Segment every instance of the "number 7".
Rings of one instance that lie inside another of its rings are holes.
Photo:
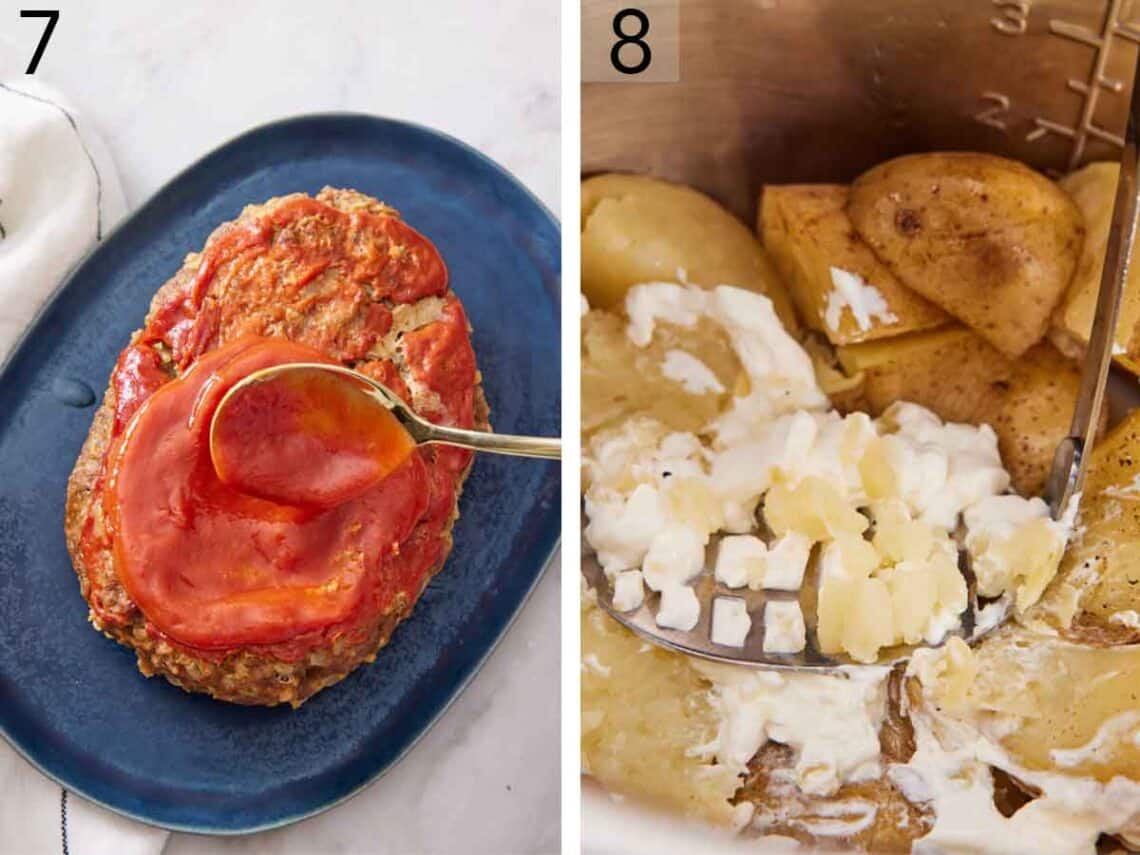
[[[25,73],[29,75],[34,74],[37,68],[49,40],[59,19],[59,10],[20,10],[20,18],[47,18],[48,22],[46,26]]]

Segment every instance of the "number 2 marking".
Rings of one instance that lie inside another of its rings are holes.
[[[47,18],[48,22],[38,43],[25,73],[31,75],[35,73],[50,38],[59,19],[59,10],[20,10],[20,18]]]
[[[618,12],[614,17],[612,24],[613,32],[618,38],[610,53],[611,64],[618,72],[629,75],[637,74],[649,67],[652,55],[649,44],[643,40],[650,30],[649,19],[645,12],[636,8],[627,8]],[[628,43],[641,49],[642,55],[641,60],[635,65],[626,65],[620,58],[621,48]],[[636,32],[628,34],[623,31],[623,23],[628,18],[634,18],[640,26]]]
[[[1008,113],[1011,105],[1009,97],[999,92],[986,91],[982,93],[981,99],[992,102],[993,106],[987,108],[979,112],[973,117],[977,122],[1003,131],[1007,129],[1006,123],[1002,117]]]

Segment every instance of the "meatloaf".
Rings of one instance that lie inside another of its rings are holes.
[[[247,207],[237,219],[216,229],[201,252],[189,254],[180,270],[155,294],[145,323],[122,352],[69,481],[65,525],[67,543],[93,627],[134,650],[143,675],[160,674],[182,689],[241,704],[299,704],[375,657],[449,555],[461,489],[470,464],[469,452],[440,446],[421,447],[412,453],[426,475],[423,508],[407,537],[387,548],[365,550],[359,558],[364,579],[358,603],[334,623],[283,637],[280,631],[268,642],[214,645],[190,644],[158,625],[133,601],[116,564],[117,530],[108,517],[110,458],[116,443],[129,442],[132,419],[141,418],[150,398],[167,383],[185,376],[203,355],[252,336],[287,339],[380,380],[401,395],[419,414],[439,423],[490,430],[464,309],[448,284],[447,268],[433,244],[402,221],[396,210],[353,190],[326,188],[314,197],[296,194]]]

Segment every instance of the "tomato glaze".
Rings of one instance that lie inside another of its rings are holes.
[[[463,306],[448,289],[446,268],[432,244],[388,211],[362,210],[347,212],[307,197],[293,197],[267,206],[265,213],[220,228],[196,262],[159,291],[147,324],[121,354],[111,378],[113,405],[108,449],[95,484],[80,542],[92,610],[103,625],[127,625],[141,609],[147,631],[205,658],[217,659],[247,647],[290,662],[341,637],[348,644],[367,637],[381,617],[411,604],[450,546],[448,531],[470,452],[446,447],[416,448],[390,476],[362,495],[323,513],[286,507],[235,493],[212,476],[201,416],[217,402],[222,386],[264,359],[282,358],[284,351],[254,348],[248,336],[288,340],[311,349],[306,359],[335,361],[377,378],[411,403],[410,383],[418,387],[417,410],[432,422],[473,427],[477,373]],[[429,297],[440,300],[436,318],[390,341],[393,310]],[[164,424],[172,438],[168,449],[160,438]],[[134,601],[124,606],[116,581]],[[107,553],[113,555],[114,570],[105,571]]]
[[[326,370],[299,367],[277,375],[261,378],[228,392],[216,410],[210,430],[210,455],[219,480],[240,492],[290,506],[323,510],[334,508],[366,492],[402,465],[415,447],[415,441],[397,418],[358,381]]]
[[[178,282],[179,288],[155,312],[139,340],[144,344],[160,341],[169,346],[175,365],[182,370],[224,338],[231,340],[244,332],[259,332],[266,327],[279,328],[289,339],[302,340],[338,359],[360,359],[391,324],[391,312],[380,300],[404,304],[447,293],[447,271],[442,258],[428,240],[396,217],[359,210],[348,214],[309,197],[297,197],[273,207],[269,213],[249,222],[231,224],[213,239],[201,255],[194,275]],[[339,287],[331,293],[325,286],[330,274]]]
[[[183,377],[162,386],[140,407],[108,454],[108,484],[103,496],[105,517],[113,539],[116,570],[125,589],[150,621],[171,638],[199,647],[225,647],[272,643],[345,619],[360,601],[370,565],[395,552],[427,508],[430,486],[423,460],[410,456],[379,485],[321,514],[252,497],[224,485],[216,475],[209,452],[209,426],[220,399],[233,384],[252,371],[287,362],[326,360],[318,351],[280,340],[245,338],[203,356]],[[390,600],[392,591],[381,590],[381,600]]]

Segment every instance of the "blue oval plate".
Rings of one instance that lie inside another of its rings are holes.
[[[352,187],[390,203],[439,247],[474,328],[474,344],[495,426],[499,431],[554,436],[560,431],[559,227],[546,209],[504,170],[466,145],[426,128],[364,115],[335,114],[298,117],[257,128],[224,145],[175,178],[87,257],[54,297],[0,374],[0,728],[11,744],[40,769],[77,793],[136,819],[175,829],[212,833],[246,832],[292,822],[331,806],[377,778],[409,749],[464,687],[503,634],[541,575],[559,535],[560,475],[557,464],[480,455],[464,490],[451,558],[378,658],[297,710],[239,707],[184,693],[159,678],[146,680],[136,671],[134,654],[93,631],[66,551],[62,527],[66,483],[95,409],[73,407],[76,380],[102,393],[118,352],[143,320],[151,295],[219,223],[236,217],[245,204],[296,191],[314,193],[325,185]]]

